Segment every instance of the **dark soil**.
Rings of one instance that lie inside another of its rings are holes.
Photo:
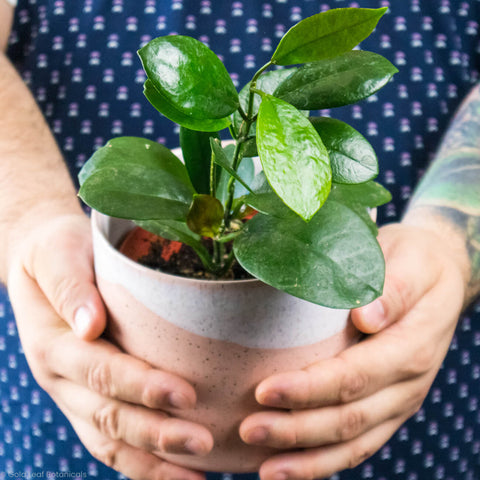
[[[218,279],[212,274],[205,271],[203,265],[194,250],[190,247],[180,242],[172,241],[156,236],[150,234],[148,238],[131,238],[130,242],[148,242],[148,247],[142,246],[141,251],[149,253],[132,258],[139,263],[150,268],[169,274],[192,278],[203,279]],[[253,278],[234,260],[232,268],[224,278],[234,280]],[[203,242],[208,251],[212,252],[212,240],[204,238]],[[229,244],[226,249],[226,256],[232,248]]]

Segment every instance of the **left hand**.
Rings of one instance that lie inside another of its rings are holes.
[[[343,469],[355,467],[379,450],[404,422],[419,410],[443,361],[454,333],[464,300],[466,273],[451,245],[434,232],[414,226],[396,224],[381,228],[379,238],[386,260],[386,278],[383,296],[367,306],[352,311],[352,320],[358,329],[371,335],[333,358],[321,361],[302,370],[274,375],[261,382],[256,389],[256,399],[263,406],[276,408],[253,414],[244,420],[240,428],[241,437],[246,443],[274,447],[284,451],[264,462],[260,470],[261,480],[276,480],[325,478]]]

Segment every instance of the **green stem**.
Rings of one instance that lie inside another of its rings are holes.
[[[261,74],[273,64],[270,60],[255,73],[250,83],[250,89],[247,112],[246,115],[240,107],[239,110],[244,120],[241,125],[240,130],[236,139],[235,149],[234,153],[232,167],[236,172],[243,157],[242,150],[242,145],[247,141],[253,120],[254,94],[264,94],[261,91],[256,89],[256,83]],[[224,221],[221,234],[230,226],[231,217],[230,212],[233,204],[235,188],[235,177],[230,177],[227,187],[228,194],[226,203]]]
[[[216,168],[214,160],[214,154],[212,150],[211,156],[210,175],[210,194],[212,197],[216,197],[216,185],[217,181],[216,176]]]
[[[232,249],[229,254],[222,268],[217,274],[220,277],[224,276],[230,269],[232,265],[235,258],[233,249]]]

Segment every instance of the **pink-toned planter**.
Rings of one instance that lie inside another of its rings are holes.
[[[196,409],[186,413],[182,412],[182,417],[205,425],[214,434],[215,448],[208,456],[200,458],[178,455],[162,456],[171,462],[197,469],[211,471],[246,472],[256,471],[263,460],[272,455],[275,450],[248,446],[241,441],[237,427],[247,415],[260,409],[254,398],[254,388],[261,380],[274,373],[302,368],[320,359],[335,355],[357,340],[359,335],[348,320],[348,311],[327,309],[299,299],[279,291],[256,280],[236,281],[209,281],[189,279],[164,274],[139,265],[118,252],[115,247],[133,226],[132,222],[111,218],[93,211],[92,218],[96,274],[98,285],[109,312],[109,334],[124,350],[162,369],[178,374],[193,384],[199,397]]]

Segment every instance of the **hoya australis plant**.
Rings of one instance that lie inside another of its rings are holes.
[[[274,287],[311,302],[334,308],[350,308],[369,303],[382,293],[384,277],[384,260],[376,238],[377,230],[367,211],[389,201],[391,194],[372,180],[378,175],[378,161],[372,147],[362,135],[346,123],[329,117],[309,117],[309,111],[327,109],[355,103],[375,93],[388,82],[397,70],[388,60],[375,53],[353,49],[373,31],[386,9],[345,8],[330,10],[302,20],[285,34],[268,63],[255,73],[251,81],[238,93],[223,63],[206,45],[190,37],[175,35],[155,38],[138,51],[147,76],[144,95],[158,111],[180,126],[180,142],[184,163],[163,145],[147,139],[134,137],[115,138],[96,151],[80,172],[80,197],[94,209],[111,216],[129,219],[150,232],[188,245],[197,253],[207,271],[215,278],[226,276],[236,261],[251,275]],[[233,140],[231,144],[222,144],[219,131],[228,130]],[[255,175],[253,159],[259,157],[262,171]],[[205,238],[210,238],[211,249],[206,245]]]

